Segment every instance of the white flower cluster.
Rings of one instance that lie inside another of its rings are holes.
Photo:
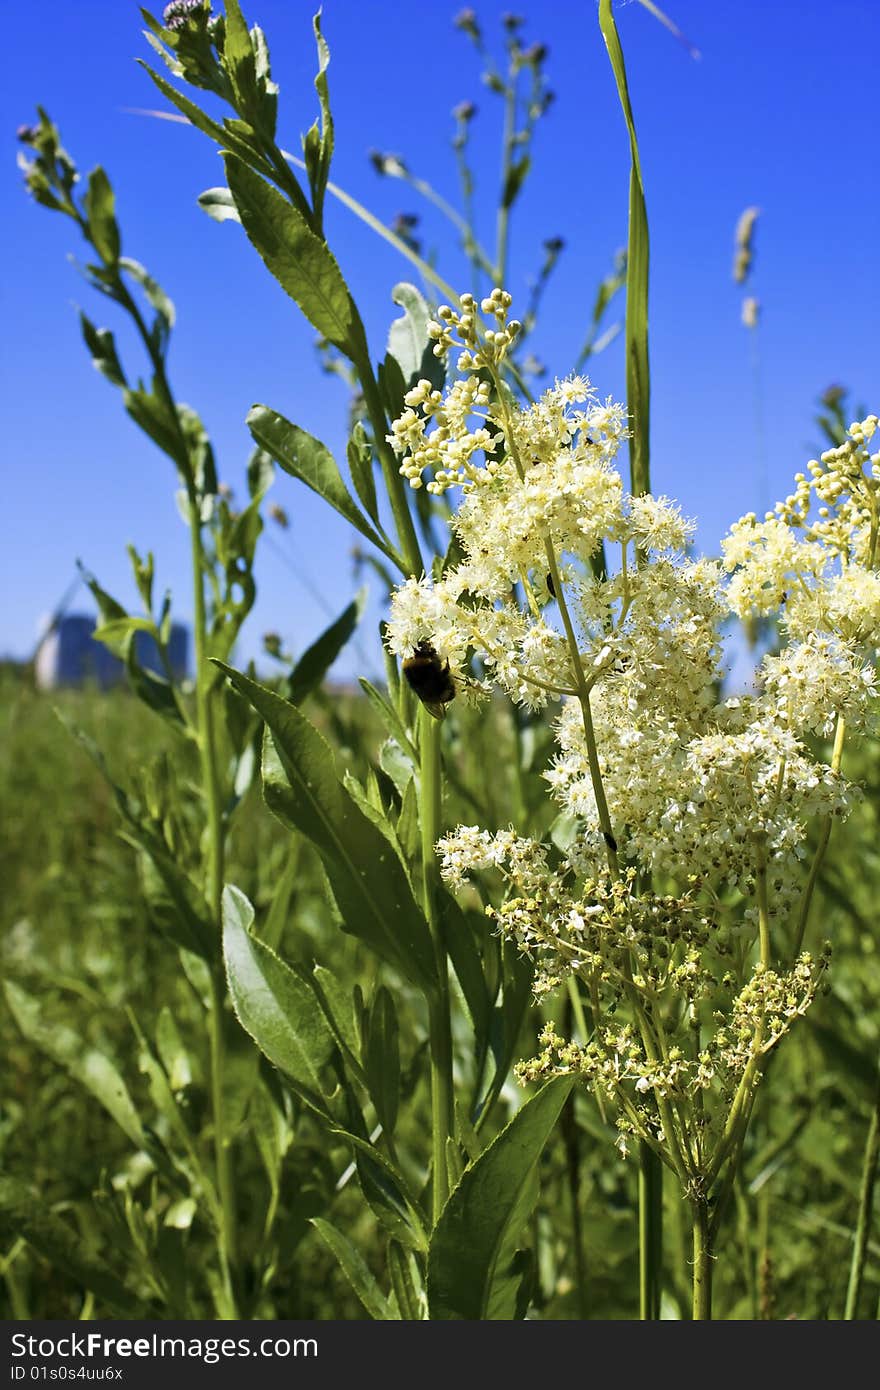
[[[817,633],[833,634],[848,642],[870,646],[876,653],[880,639],[880,575],[878,571],[880,524],[880,452],[870,453],[869,445],[878,428],[878,416],[872,415],[851,425],[845,442],[808,463],[808,474],[797,474],[794,491],[759,523],[752,512],[735,524],[723,545],[725,566],[732,574],[728,594],[731,610],[740,616],[775,613],[781,608],[785,630],[793,640],[804,640]]]
[[[462,559],[435,578],[410,579],[393,594],[387,643],[403,659],[428,643],[456,677],[474,678],[532,709],[563,700],[554,728],[558,750],[544,776],[576,834],[566,854],[514,834],[463,826],[439,842],[443,876],[456,889],[473,873],[500,872],[505,894],[486,911],[535,963],[541,992],[574,975],[594,992],[593,1038],[576,1047],[549,1037],[530,1074],[576,1068],[609,1090],[628,1083],[662,1113],[661,1101],[738,1075],[808,1006],[818,978],[808,959],[779,974],[772,969],[768,935],[801,941],[807,826],[846,814],[853,793],[839,771],[843,731],[871,728],[878,690],[870,650],[880,643],[880,455],[867,452],[877,418],[853,426],[844,447],[826,452],[764,522],[747,515],[731,529],[721,563],[688,555],[692,527],[667,497],[628,496],[614,462],[627,428],[622,406],[597,400],[583,377],[555,383],[534,405],[517,407],[501,376],[510,341],[509,296],[497,292],[482,305],[495,327],[481,328],[473,299],[463,299],[461,314],[445,308],[434,331],[439,352],[459,345],[462,379],[442,394],[419,382],[390,437],[414,486],[431,470],[435,491],[462,486],[453,524]],[[780,615],[789,644],[763,660],[754,696],[723,699],[719,629],[728,618],[756,613]],[[646,1044],[664,1008],[670,1008],[689,1045]],[[628,1032],[607,1020],[622,998],[640,1024]],[[761,939],[761,966],[753,973],[743,932]],[[837,734],[831,764],[817,755],[814,738]]]

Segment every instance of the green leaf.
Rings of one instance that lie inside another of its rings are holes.
[[[413,1194],[409,1190],[405,1178],[378,1149],[365,1138],[341,1127],[334,1127],[333,1132],[343,1138],[352,1146],[359,1180],[365,1198],[376,1216],[389,1234],[408,1248],[423,1251],[427,1249],[426,1236]],[[355,1113],[352,1094],[348,1087],[348,1099],[352,1112],[352,1123],[362,1124],[362,1116]]]
[[[104,170],[100,166],[92,170],[88,177],[87,191],[84,197],[84,205],[93,243],[103,261],[109,266],[115,266],[119,260],[120,242],[119,230],[114,213],[115,200],[112,188]]]
[[[390,734],[404,751],[408,754],[417,766],[419,761],[418,754],[400,717],[388,698],[384,695],[365,677],[359,677],[359,684]]]
[[[127,1137],[139,1148],[144,1147],[145,1139],[140,1120],[124,1081],[114,1065],[106,1055],[88,1044],[69,1028],[57,1022],[50,1026],[42,1021],[43,1010],[40,1002],[11,981],[6,981],[4,989],[10,1010],[24,1036],[68,1073],[72,1079],[92,1094],[107,1111]]]
[[[287,695],[292,704],[298,705],[321,684],[327,672],[352,635],[362,615],[366,601],[367,591],[363,587],[337,620],[303,653],[289,677]]]
[[[238,0],[227,0],[225,8],[225,23],[223,53],[223,65],[229,77],[238,103],[244,110],[249,110],[256,91],[256,66],[253,45]]]
[[[398,362],[390,353],[386,353],[384,360],[379,364],[377,378],[381,400],[388,419],[393,420],[399,417],[405,409],[404,399],[407,389],[407,383]]]
[[[322,1074],[335,1055],[335,1043],[315,993],[271,949],[250,933],[255,914],[246,896],[234,886],[226,886],[223,896],[223,949],[231,998],[238,1020],[267,1058],[290,1078],[298,1092],[319,1111],[326,1114],[325,1086]]]
[[[626,354],[627,404],[632,423],[629,445],[632,494],[640,495],[650,491],[649,419],[650,401],[650,378],[648,344],[649,231],[638,144],[628,86],[624,58],[613,14],[612,0],[600,0],[599,22],[613,71],[630,141],[631,157],[627,267]]]
[[[263,763],[264,794],[268,806],[285,824],[300,831],[317,847],[323,861],[347,931],[360,938],[423,990],[432,991],[436,980],[436,965],[429,931],[424,915],[416,903],[403,866],[389,841],[361,810],[338,779],[333,752],[312,724],[291,704],[230,667],[216,663],[267,724]]]
[[[386,986],[380,986],[375,995],[370,1012],[364,1056],[364,1064],[368,1088],[379,1120],[386,1134],[393,1134],[396,1125],[400,1096],[400,1072],[399,1027],[393,999]]]
[[[274,458],[281,468],[304,483],[321,497],[372,543],[399,566],[400,560],[393,548],[373,527],[358,507],[348,490],[332,454],[321,442],[268,407],[255,404],[248,413],[246,422],[256,443]]]
[[[235,155],[226,154],[224,158],[227,180],[247,235],[268,268],[288,295],[296,302],[311,324],[326,338],[355,363],[363,363],[368,357],[367,341],[361,320],[339,267],[328,246],[309,226],[303,213]]]
[[[488,1037],[492,1008],[484,975],[480,951],[469,921],[454,897],[444,888],[439,898],[440,920],[444,943],[462,991],[475,1031],[477,1046],[482,1047]]]
[[[428,379],[436,388],[442,385],[445,373],[442,361],[433,353],[433,341],[428,337],[427,324],[433,317],[430,306],[419,290],[409,282],[399,282],[392,290],[392,301],[404,309],[404,314],[392,323],[388,336],[387,351],[398,363],[407,387],[422,378]]]
[[[125,389],[123,398],[126,410],[135,422],[163,452],[171,458],[185,479],[188,465],[182,454],[178,430],[173,416],[164,402],[156,393],[146,390],[142,385],[135,388]]]
[[[221,223],[230,220],[240,224],[241,219],[233,198],[228,187],[211,187],[198,196],[197,202],[204,212],[214,220]]]
[[[428,1261],[428,1302],[430,1319],[511,1320],[516,1312],[516,1295],[521,1279],[521,1266],[515,1262],[515,1244],[530,1215],[536,1195],[535,1177],[538,1161],[574,1082],[573,1077],[561,1076],[550,1081],[524,1105],[480,1157],[468,1166],[445,1206],[430,1242]]]
[[[212,961],[215,955],[215,933],[205,899],[174,858],[164,841],[142,817],[136,805],[113,779],[100,750],[90,736],[59,715],[61,721],[100,771],[112,791],[125,826],[123,838],[146,854],[164,890],[171,910],[160,918],[153,917],[154,922],[174,943],[207,961]]]
[[[154,331],[157,343],[162,348],[175,322],[175,309],[173,303],[155,279],[149,274],[144,266],[132,258],[120,257],[119,266],[128,273],[142,289],[146,298],[157,314],[157,325]]]
[[[83,337],[92,358],[93,364],[113,385],[126,388],[127,382],[116,348],[114,337],[109,329],[98,329],[87,317],[84,313],[80,312],[80,321]]]
[[[321,116],[321,129],[319,134],[316,121],[302,141],[312,197],[316,225],[320,228],[323,218],[324,199],[334,148],[334,125],[330,103],[327,71],[330,61],[330,50],[321,30],[321,10],[312,19],[318,52],[318,70],[314,82],[319,101]]]
[[[185,1089],[192,1084],[193,1072],[189,1055],[179,1031],[173,1014],[167,1006],[163,1006],[159,1014],[156,1027],[156,1042],[158,1052],[173,1092],[177,1092]]]
[[[154,621],[150,619],[126,615],[125,617],[112,619],[96,627],[92,634],[93,639],[103,643],[112,651],[118,655],[122,643],[132,634],[139,631],[147,632],[157,640],[158,636]]]
[[[134,1294],[130,1292],[118,1274],[102,1261],[86,1252],[81,1231],[75,1229],[50,1210],[44,1197],[37,1194],[23,1182],[11,1177],[0,1177],[0,1243],[5,1245],[20,1237],[24,1238],[36,1252],[82,1287],[91,1291],[124,1317],[138,1318],[143,1315],[143,1306]]]
[[[391,1320],[393,1316],[388,1301],[359,1252],[348,1238],[335,1227],[322,1218],[312,1218],[311,1223],[335,1256],[353,1289],[371,1318],[375,1320]]]
[[[418,1291],[421,1285],[418,1267],[413,1254],[392,1240],[389,1244],[387,1256],[388,1268],[397,1302],[400,1318],[404,1320],[423,1320],[424,1314]]]
[[[505,209],[509,209],[516,199],[529,172],[531,164],[530,157],[527,155],[510,165],[502,195],[502,205]]]
[[[356,1015],[351,987],[342,982],[336,974],[321,965],[315,965],[313,971],[315,987],[328,1021],[341,1048],[350,1055],[359,1067],[361,1049]]]
[[[163,76],[157,73],[139,58],[138,64],[143,67],[159,90],[191,123],[194,127],[210,137],[219,147],[228,144],[228,137],[222,125],[214,121],[192,101],[177,89]]]
[[[125,661],[128,678],[133,691],[144,704],[169,722],[179,732],[185,732],[188,727],[174,688],[168,680],[146,667],[141,665],[137,659],[135,643],[135,634],[133,631],[127,639]]]
[[[373,450],[362,424],[357,421],[348,442],[346,452],[351,477],[358,497],[373,521],[380,526],[373,463]]]

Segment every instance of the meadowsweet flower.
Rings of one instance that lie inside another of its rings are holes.
[[[807,827],[846,815],[855,794],[838,768],[817,756],[811,741],[846,723],[853,730],[872,727],[878,685],[868,649],[880,642],[880,575],[877,571],[880,457],[868,453],[877,417],[853,425],[846,443],[797,476],[792,493],[761,521],[749,513],[725,537],[720,562],[688,555],[694,527],[668,497],[629,496],[616,464],[626,432],[626,411],[612,400],[600,401],[581,375],[558,381],[529,406],[516,405],[504,381],[504,364],[516,332],[508,294],[496,289],[478,305],[470,295],[440,310],[431,331],[440,355],[459,350],[458,374],[442,393],[425,380],[414,385],[389,436],[411,485],[457,494],[451,524],[462,557],[439,576],[408,579],[392,596],[387,645],[401,658],[428,641],[455,675],[497,689],[530,710],[556,701],[555,750],[543,774],[568,831],[552,846],[502,830],[460,826],[438,842],[442,876],[456,892],[477,877],[492,927],[532,962],[539,997],[574,978],[590,993],[592,1036],[569,1042],[545,1027],[538,1055],[519,1069],[521,1079],[575,1072],[615,1103],[623,1150],[632,1135],[668,1146],[677,1126],[663,1107],[703,1095],[702,1126],[721,1126],[737,1085],[811,1003],[826,963],[801,956],[789,970],[773,967],[767,934],[788,934],[802,915]],[[729,616],[780,615],[788,646],[763,658],[754,695],[724,698],[720,630]],[[760,965],[749,959],[750,944],[761,939]],[[601,548],[606,562],[599,574],[591,562]],[[665,1014],[669,1033],[653,1027]]]

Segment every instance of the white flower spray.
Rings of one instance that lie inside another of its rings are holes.
[[[582,376],[558,382],[530,407],[516,404],[503,378],[503,364],[520,326],[508,318],[511,296],[498,289],[479,306],[467,294],[429,327],[439,356],[457,348],[457,377],[443,394],[419,381],[388,437],[412,486],[461,491],[453,526],[459,558],[435,578],[410,579],[393,594],[387,643],[402,658],[428,642],[470,693],[498,689],[529,710],[562,701],[554,726],[558,750],[544,776],[570,827],[566,851],[503,831],[462,826],[439,842],[443,876],[456,889],[478,876],[494,926],[534,961],[538,995],[574,980],[586,1003],[586,1036],[568,1041],[546,1026],[536,1058],[518,1068],[522,1081],[562,1072],[580,1073],[615,1114],[623,1153],[636,1135],[657,1150],[705,1221],[709,1200],[732,1181],[765,1059],[814,998],[828,960],[801,951],[813,888],[833,819],[845,816],[855,793],[840,772],[843,731],[871,728],[876,697],[874,660],[880,640],[880,578],[877,568],[880,455],[868,452],[877,417],[853,426],[843,447],[822,455],[763,523],[750,514],[731,528],[720,563],[688,555],[692,525],[666,497],[628,496],[614,460],[627,431],[623,406],[598,400]],[[721,623],[755,614],[780,614],[788,645],[763,659],[754,696],[722,699]],[[809,825],[822,827],[812,868],[806,864]],[[835,733],[830,763],[816,754],[816,739]]]

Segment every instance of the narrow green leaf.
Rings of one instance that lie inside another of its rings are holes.
[[[467,917],[455,899],[447,890],[443,889],[440,899],[440,919],[444,943],[462,991],[475,1031],[477,1047],[482,1047],[487,1039],[491,1020],[491,1004],[484,976],[480,951]]]
[[[370,1012],[364,1060],[368,1088],[380,1123],[387,1134],[393,1134],[396,1125],[400,1096],[400,1072],[399,1027],[393,999],[386,986],[380,986],[375,995]]]
[[[164,327],[166,335],[173,328],[176,316],[173,302],[154,278],[150,275],[142,264],[129,257],[121,257],[119,264],[141,287],[148,301],[156,312]]]
[[[332,1130],[352,1146],[359,1180],[365,1197],[372,1210],[388,1233],[408,1248],[423,1251],[427,1249],[427,1240],[414,1195],[410,1190],[402,1173],[367,1139],[341,1127]],[[349,1103],[353,1099],[349,1088]],[[356,1123],[363,1122],[360,1116]]]
[[[323,1073],[335,1053],[334,1040],[314,992],[267,946],[251,934],[254,915],[252,906],[243,893],[234,886],[226,886],[223,897],[223,948],[231,999],[239,1021],[269,1060],[289,1077],[299,1093],[320,1111],[326,1113],[325,1089]]]
[[[93,639],[103,643],[116,654],[119,650],[120,644],[133,633],[139,631],[147,632],[156,639],[158,635],[156,630],[155,623],[150,619],[127,615],[123,618],[113,619],[103,623],[94,629],[92,635]]]
[[[135,642],[135,632],[131,632],[126,640],[125,662],[127,674],[132,690],[145,705],[167,721],[179,732],[185,732],[188,727],[175,690],[170,682],[147,667],[140,664],[137,658]]]
[[[89,173],[87,189],[84,199],[84,205],[93,242],[103,261],[109,266],[115,266],[119,260],[120,242],[119,230],[114,214],[115,200],[113,191],[105,171],[99,166]]]
[[[351,986],[343,983],[338,976],[324,966],[315,965],[313,972],[316,989],[331,1027],[341,1047],[355,1059],[360,1066],[360,1043]]]
[[[374,1320],[390,1320],[392,1315],[389,1303],[359,1252],[346,1236],[326,1220],[313,1217],[311,1223],[335,1256],[353,1289],[366,1310]]]
[[[316,223],[318,229],[322,225],[324,200],[334,148],[334,125],[330,103],[327,73],[330,61],[330,51],[321,29],[321,10],[312,19],[318,53],[318,70],[314,82],[319,101],[321,116],[321,130],[319,135],[316,122],[303,141]]]
[[[392,1240],[389,1244],[387,1262],[400,1316],[402,1320],[423,1320],[424,1312],[418,1291],[422,1285],[417,1264],[412,1253]]]
[[[599,22],[613,71],[630,141],[631,157],[627,267],[626,354],[627,403],[632,422],[629,444],[632,493],[637,496],[650,491],[649,418],[650,404],[650,383],[648,330],[649,232],[637,137],[627,81],[625,63],[613,13],[612,0],[600,0]]]
[[[5,1245],[22,1236],[37,1253],[83,1288],[89,1290],[124,1317],[138,1318],[143,1315],[144,1309],[137,1297],[127,1287],[118,1274],[102,1261],[86,1252],[81,1232],[53,1213],[43,1196],[37,1194],[24,1183],[12,1177],[0,1177],[0,1243]]]
[[[516,1293],[521,1281],[521,1267],[515,1264],[513,1247],[527,1221],[537,1194],[534,1180],[538,1161],[574,1082],[572,1077],[563,1076],[553,1079],[527,1101],[487,1149],[468,1167],[448,1200],[430,1242],[428,1262],[428,1302],[430,1319],[511,1320],[516,1314]]]
[[[362,615],[366,601],[367,591],[364,587],[333,624],[303,653],[289,677],[287,695],[291,703],[298,705],[311,693],[319,687],[326,674],[352,635]]]
[[[377,498],[373,465],[373,448],[360,421],[355,424],[347,445],[346,453],[351,477],[358,497],[372,520],[379,526]]]
[[[137,806],[111,776],[102,753],[89,735],[59,715],[62,722],[99,770],[111,789],[125,826],[123,838],[146,854],[166,895],[170,911],[159,919],[154,915],[153,921],[174,943],[210,962],[216,954],[215,933],[205,899],[177,862],[165,843],[143,819]]]
[[[245,232],[270,271],[316,329],[355,363],[365,361],[368,356],[366,337],[358,312],[338,265],[327,244],[312,231],[303,213],[235,155],[225,154],[225,165],[228,184],[238,209]]]
[[[140,387],[125,390],[123,396],[125,407],[132,419],[175,464],[185,479],[188,462],[183,457],[176,424],[165,403],[153,392]]]
[[[127,387],[127,381],[116,349],[114,337],[109,329],[98,329],[81,311],[80,320],[83,337],[92,358],[93,364],[114,386]]]
[[[6,981],[4,989],[10,1010],[24,1036],[68,1073],[72,1079],[91,1093],[108,1112],[120,1128],[138,1148],[144,1147],[145,1139],[140,1120],[123,1079],[114,1065],[106,1055],[88,1044],[70,1029],[58,1022],[50,1026],[43,1022],[40,1002],[11,981]]]
[[[253,438],[286,472],[303,482],[327,502],[374,545],[398,565],[400,561],[392,547],[372,526],[349,493],[339,469],[331,453],[321,442],[268,407],[255,404],[248,413],[247,423]]]
[[[186,118],[194,127],[210,137],[219,147],[229,143],[223,126],[213,120],[192,101],[177,89],[163,76],[154,71],[143,60],[137,59],[138,63],[144,68],[159,90]]]
[[[359,684],[390,734],[417,766],[419,761],[418,754],[404,725],[388,698],[364,677],[359,677]]]
[[[299,830],[316,846],[322,858],[347,931],[360,938],[424,990],[433,990],[436,975],[434,952],[426,920],[414,898],[407,876],[391,844],[355,803],[338,778],[333,753],[321,735],[293,705],[226,665],[216,663],[265,721],[267,728],[263,764],[264,795],[270,808],[286,825]]]
[[[509,209],[515,201],[529,172],[531,165],[530,157],[526,155],[521,159],[511,164],[502,194],[502,205],[505,209]]]
[[[249,111],[255,96],[256,80],[255,56],[250,34],[243,16],[238,0],[227,0],[225,8],[225,30],[223,56],[223,64],[241,108]]]

